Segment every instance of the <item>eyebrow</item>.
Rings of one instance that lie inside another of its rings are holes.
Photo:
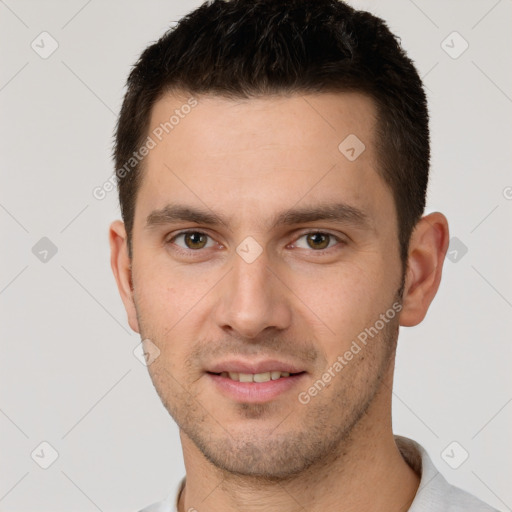
[[[146,219],[146,228],[150,228],[184,221],[189,222],[193,222],[198,224],[213,225],[227,225],[227,223],[219,216],[213,212],[178,204],[170,204],[158,210],[155,210],[148,215]]]
[[[271,228],[277,227],[283,225],[290,225],[320,221],[328,221],[349,224],[362,228],[370,229],[372,224],[368,215],[362,210],[353,206],[343,203],[330,203],[313,206],[287,210],[276,215],[271,223]]]
[[[355,227],[369,230],[374,227],[367,213],[360,209],[345,203],[329,203],[309,207],[293,208],[277,213],[270,221],[267,228],[271,230],[277,227],[320,221],[328,221],[349,224]],[[164,207],[150,213],[146,219],[146,229],[181,222],[191,222],[204,225],[229,227],[229,220],[211,211],[179,204],[169,204]]]

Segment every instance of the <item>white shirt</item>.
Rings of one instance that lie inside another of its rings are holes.
[[[395,440],[402,455],[415,472],[421,475],[421,479],[419,487],[408,512],[499,512],[467,492],[449,484],[433,464],[430,458],[423,447],[413,440],[400,436],[395,436]],[[185,482],[184,476],[175,488],[164,501],[155,503],[138,512],[178,512],[178,499]]]

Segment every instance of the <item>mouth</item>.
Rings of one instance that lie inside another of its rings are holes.
[[[207,372],[212,375],[216,375],[223,378],[227,378],[233,381],[248,383],[254,382],[255,383],[263,383],[271,381],[275,381],[280,379],[292,377],[306,373],[304,371],[295,373],[292,373],[284,371],[273,371],[258,373],[250,373],[230,372],[224,371],[219,373]]]
[[[291,392],[295,390],[296,394],[306,386],[306,380],[307,372],[303,371],[294,373],[274,370],[272,371],[257,373],[251,373],[231,372],[223,371],[218,373],[214,372],[205,372],[214,389],[230,400],[239,403],[267,403],[284,397]]]

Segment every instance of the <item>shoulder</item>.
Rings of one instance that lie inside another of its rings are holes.
[[[464,490],[450,484],[437,469],[424,448],[418,443],[410,439],[400,436],[395,436],[396,443],[402,455],[407,462],[421,477],[419,488],[408,512],[498,512],[498,511]]]
[[[185,477],[183,477],[164,501],[156,502],[138,511],[139,512],[177,512],[178,508],[178,500],[185,483]]]
[[[171,507],[171,505],[166,501],[162,501],[164,502],[156,502],[138,511],[141,512],[175,512]]]

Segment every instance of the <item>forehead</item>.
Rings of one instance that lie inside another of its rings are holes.
[[[167,94],[156,102],[151,112],[150,130],[160,142],[166,143],[179,140],[183,136],[189,139],[196,137],[195,143],[200,145],[207,154],[231,150],[235,143],[238,150],[259,150],[264,146],[277,144],[303,147],[305,142],[307,148],[312,144],[318,147],[317,156],[320,151],[336,150],[339,143],[349,134],[358,135],[368,147],[373,145],[374,127],[376,123],[376,109],[373,99],[366,95],[354,92],[280,95],[264,96],[246,99],[230,99],[213,94],[196,96],[183,93],[177,94]],[[324,143],[318,148],[319,138],[324,139]]]
[[[374,214],[390,199],[390,192],[376,171],[377,165],[374,138],[376,119],[375,105],[369,97],[358,93],[330,93],[264,97],[238,100],[210,95],[193,96],[184,93],[164,95],[153,107],[148,134],[155,143],[145,159],[141,188],[138,195],[136,212],[145,215],[174,201],[209,208],[232,217],[257,214],[262,220],[266,212],[261,208],[264,204],[271,216],[284,205],[291,206],[300,201],[302,205],[342,201]]]

